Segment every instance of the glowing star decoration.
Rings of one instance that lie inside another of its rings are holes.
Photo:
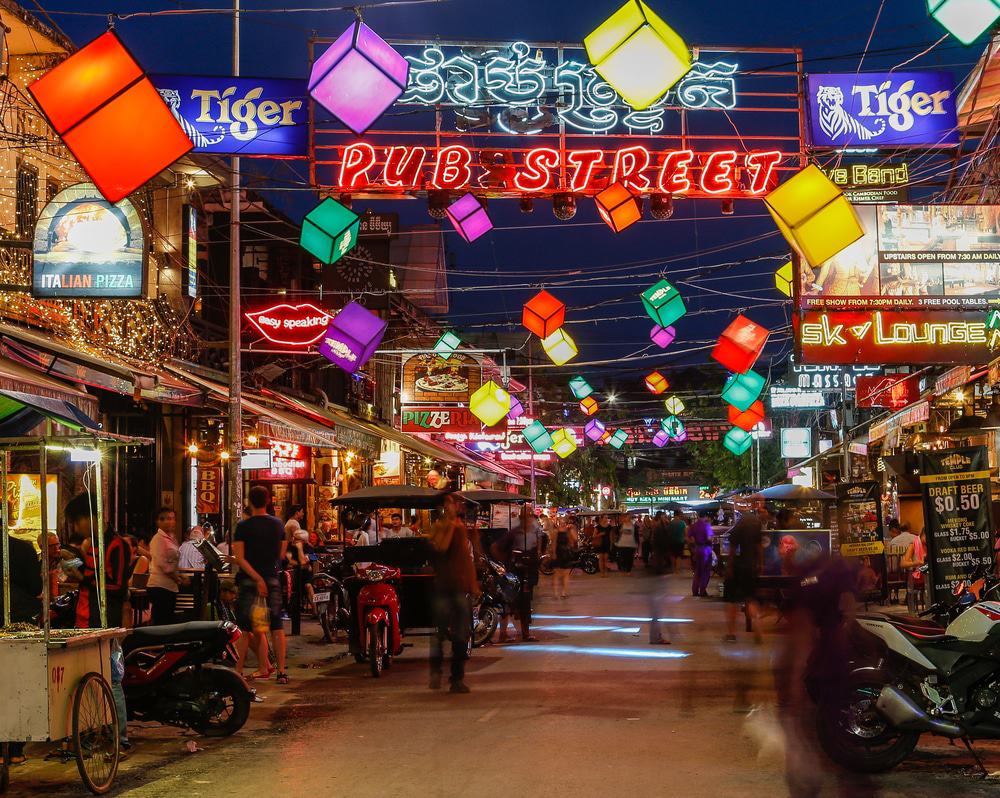
[[[864,235],[864,230],[853,207],[837,186],[816,165],[809,165],[766,195],[763,200],[779,229],[788,242],[811,266],[818,267]]]
[[[655,344],[661,348],[666,348],[676,339],[676,330],[673,326],[662,327],[657,324],[651,328],[650,338]]]
[[[582,412],[589,416],[595,414],[599,408],[599,403],[591,396],[589,396],[580,401],[579,405]]]
[[[193,144],[142,69],[113,31],[108,31],[60,63],[28,86],[28,90],[54,129],[104,197],[111,203],[117,203],[192,150]]]
[[[641,218],[641,210],[637,199],[626,186],[620,183],[614,183],[595,196],[596,207],[601,218],[615,233],[619,233],[636,222]]]
[[[547,291],[541,290],[523,306],[522,325],[540,338],[547,338],[557,331],[564,324],[566,306]]]
[[[360,223],[360,216],[328,196],[305,216],[300,233],[300,246],[326,265],[332,265],[354,248],[357,243]]]
[[[357,19],[313,64],[308,85],[309,94],[317,103],[334,115],[355,134],[361,135],[385,112],[406,89],[409,75],[409,62],[362,21]]]
[[[542,347],[555,365],[563,365],[578,354],[578,349],[574,341],[563,328],[559,328],[549,336],[542,340]]]
[[[642,110],[651,106],[691,69],[690,51],[682,38],[659,17],[641,0],[630,0],[583,40],[588,57],[596,72],[621,95],[622,99],[635,110]]]
[[[628,433],[622,429],[618,429],[608,438],[607,443],[616,449],[621,449],[628,441]]]
[[[792,297],[793,293],[793,266],[791,261],[788,261],[775,272],[775,285],[778,291],[787,297]]]
[[[388,323],[356,302],[349,302],[332,320],[318,347],[320,354],[348,373],[354,373],[370,359],[381,342]]]
[[[572,378],[569,382],[570,391],[577,400],[582,400],[590,396],[594,390],[584,377],[577,376]]]
[[[523,431],[523,435],[526,441],[535,453],[543,453],[551,447],[552,443],[552,436],[546,427],[539,420],[533,420]]]
[[[731,405],[728,408],[728,422],[750,433],[757,424],[764,420],[766,414],[763,402],[757,400],[747,410],[741,411],[736,407]]]
[[[567,457],[576,451],[578,445],[574,434],[572,430],[567,428],[561,428],[552,433],[551,449],[562,459]]]
[[[751,369],[744,373],[731,375],[726,382],[722,392],[723,400],[742,411],[747,411],[759,397],[766,382],[765,378]]]
[[[434,345],[433,352],[446,360],[458,349],[461,344],[461,340],[453,331],[445,331],[438,339]]]
[[[992,26],[1000,16],[1000,4],[992,0],[927,0],[929,14],[950,33],[965,45],[972,44],[978,37]]]
[[[510,405],[510,409],[507,414],[508,420],[516,420],[525,414],[525,410],[521,401],[515,396],[511,394]]]
[[[666,280],[661,280],[641,294],[641,298],[646,311],[656,324],[663,328],[667,328],[686,314],[686,306],[678,291]]]
[[[648,390],[654,394],[661,394],[669,388],[669,383],[666,377],[657,371],[654,371],[645,377],[645,385]]]
[[[670,435],[666,430],[661,428],[653,435],[652,441],[654,445],[660,448],[664,447],[671,439]]]
[[[732,427],[723,438],[723,446],[736,456],[740,456],[746,453],[752,445],[753,438],[750,434],[744,430],[737,427]]]
[[[457,231],[467,243],[477,239],[493,228],[493,224],[484,206],[476,196],[471,193],[467,193],[446,208],[446,214]]]
[[[511,407],[511,396],[504,388],[492,380],[488,380],[469,397],[469,409],[485,426],[490,427],[498,423],[507,416]]]
[[[682,400],[676,396],[671,396],[665,400],[664,405],[668,413],[675,416],[683,413],[686,408]]]
[[[762,352],[770,333],[766,329],[740,314],[722,333],[711,354],[712,358],[734,373],[742,373],[752,367]]]
[[[584,430],[585,436],[589,439],[595,442],[599,441],[604,435],[606,431],[606,428],[603,422],[598,419],[592,419],[585,425]]]

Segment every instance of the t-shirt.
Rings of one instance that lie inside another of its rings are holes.
[[[734,567],[737,573],[755,576],[759,573],[762,554],[761,546],[763,526],[756,513],[744,513],[741,518],[729,533],[730,555],[733,559]]]
[[[919,537],[909,532],[904,532],[889,541],[888,548],[891,554],[905,555],[910,546],[915,540],[919,540]]]
[[[178,592],[178,584],[174,576],[178,568],[179,556],[179,545],[172,535],[158,529],[150,543],[151,561],[147,588],[161,588],[174,592]]]
[[[676,518],[667,525],[667,535],[669,542],[675,545],[684,543],[687,532],[687,525],[681,518]]]
[[[295,533],[301,530],[301,526],[298,520],[294,518],[289,518],[285,523],[285,532],[289,539],[293,538]]]
[[[244,558],[263,580],[277,578],[279,561],[281,556],[281,546],[285,538],[285,527],[277,517],[269,515],[255,515],[250,518],[242,521],[237,525],[233,540],[244,544]],[[249,576],[241,573],[240,578],[245,581]]]

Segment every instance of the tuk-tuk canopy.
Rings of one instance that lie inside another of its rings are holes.
[[[380,485],[355,490],[331,500],[331,505],[347,505],[366,510],[373,510],[386,507],[428,509],[440,506],[446,496],[453,495],[468,502],[475,503],[463,493],[411,485]]]

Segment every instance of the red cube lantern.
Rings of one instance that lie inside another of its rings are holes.
[[[752,367],[761,353],[768,339],[769,331],[740,314],[722,333],[712,353],[712,357],[732,372],[740,374],[745,372]]]
[[[523,306],[522,325],[540,338],[547,338],[563,326],[565,319],[565,304],[560,301],[543,289]]]
[[[611,228],[614,232],[619,233],[636,222],[641,218],[641,211],[638,201],[625,185],[618,183],[613,183],[594,197],[600,216]]]
[[[192,149],[193,144],[142,69],[114,32],[108,31],[29,85],[28,89],[52,126],[105,198],[112,203],[118,202],[150,180]]]
[[[757,424],[764,420],[765,416],[765,409],[762,401],[758,400],[751,405],[746,411],[741,411],[732,405],[728,405],[728,416],[729,422],[735,426],[748,432],[752,431]]]
[[[666,391],[669,386],[668,380],[661,374],[657,371],[654,371],[645,377],[645,384],[648,390],[654,394],[660,394]]]

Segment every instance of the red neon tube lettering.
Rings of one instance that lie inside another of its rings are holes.
[[[694,153],[690,150],[669,151],[665,157],[659,174],[658,183],[659,192],[667,194],[684,194],[690,192],[691,184],[688,174],[690,165],[694,158]]]
[[[651,186],[650,181],[642,174],[650,165],[650,152],[644,147],[637,145],[618,150],[615,155],[612,179],[612,183],[622,183],[628,188],[641,192],[646,190]]]
[[[754,195],[760,195],[773,188],[777,181],[775,170],[783,159],[784,155],[781,151],[768,151],[748,154],[746,158],[746,165],[751,174],[751,181],[749,192]]]
[[[576,150],[566,153],[567,165],[573,168],[573,173],[569,189],[574,192],[582,192],[588,189],[593,179],[594,172],[599,165],[603,165],[604,153],[600,150]]]
[[[732,193],[735,187],[733,179],[733,174],[737,153],[731,150],[713,152],[706,158],[701,176],[701,189],[708,194],[723,194]]]
[[[362,142],[358,142],[345,147],[341,166],[339,186],[344,189],[350,190],[369,185],[368,171],[373,168],[376,162],[376,156],[374,148],[369,144]]]
[[[460,145],[451,145],[440,149],[435,166],[432,182],[435,187],[443,189],[458,189],[469,185],[472,180],[472,173],[471,169],[472,157],[470,150]]]
[[[420,173],[427,156],[427,149],[423,147],[396,146],[385,149],[386,155],[386,162],[383,175],[383,179],[386,186],[396,188],[418,188]]]
[[[514,181],[517,190],[525,192],[536,192],[541,191],[548,187],[553,181],[553,171],[560,163],[560,153],[552,148],[535,148],[526,153],[524,165],[524,170],[515,176]]]

